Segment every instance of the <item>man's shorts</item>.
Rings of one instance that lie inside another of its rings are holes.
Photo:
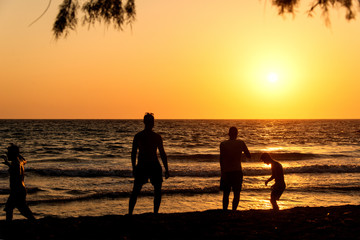
[[[12,189],[11,188],[9,197],[5,205],[4,211],[11,210],[17,207],[17,208],[21,208],[24,206],[26,206],[26,189],[22,187],[17,188],[19,189]]]
[[[243,179],[243,175],[242,171],[235,171],[231,172],[227,172],[223,173],[220,182],[220,189],[224,191],[231,191],[231,189],[234,191],[241,191],[242,187]]]
[[[272,189],[271,196],[272,199],[279,200],[284,191],[286,187],[285,183],[276,183],[270,188]]]
[[[149,182],[150,179],[151,184],[154,185],[160,184],[163,182],[162,173],[162,168],[160,164],[150,164],[148,165],[140,165],[142,166],[137,165],[135,169],[135,184],[138,184],[142,185]]]

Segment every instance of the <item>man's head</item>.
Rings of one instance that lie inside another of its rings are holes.
[[[10,160],[14,159],[18,157],[20,153],[19,152],[19,147],[12,143],[11,143],[9,147],[6,149],[8,150],[7,155],[8,159]]]
[[[272,161],[272,159],[269,153],[263,153],[260,158],[265,164],[270,164]]]
[[[235,127],[230,127],[229,131],[229,135],[230,139],[235,140],[237,138],[238,132],[237,128]]]
[[[143,123],[144,122],[146,130],[147,129],[152,129],[154,126],[154,114],[152,113],[146,113],[144,117]]]

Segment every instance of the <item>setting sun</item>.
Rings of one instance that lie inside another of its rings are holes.
[[[274,83],[278,81],[278,77],[279,78],[277,73],[272,72],[268,74],[267,78],[269,82]]]

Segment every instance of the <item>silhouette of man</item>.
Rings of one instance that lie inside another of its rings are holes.
[[[238,206],[240,198],[240,193],[242,188],[243,176],[242,168],[241,164],[242,158],[242,153],[244,152],[247,158],[251,158],[250,153],[245,143],[241,140],[237,140],[238,131],[236,127],[231,127],[229,130],[229,140],[221,142],[220,147],[220,156],[221,178],[220,189],[223,190],[223,210],[227,210],[229,202],[229,196],[232,189],[234,196],[232,206],[232,210],[236,210]]]
[[[165,153],[162,139],[160,135],[152,131],[154,124],[154,117],[152,113],[146,113],[144,119],[145,129],[135,135],[133,142],[131,157],[134,179],[135,177],[132,193],[129,202],[129,215],[132,215],[137,199],[143,185],[148,182],[149,179],[154,188],[154,213],[158,213],[161,201],[161,191],[163,179],[162,176],[162,168],[158,159],[157,153],[157,149],[159,150],[160,156],[165,169],[165,179],[169,178],[168,166],[166,153]],[[138,161],[136,165],[136,158],[138,148],[139,150]]]
[[[284,182],[284,177],[283,168],[281,164],[273,159],[268,153],[263,153],[260,158],[263,162],[267,164],[271,164],[272,175],[269,179],[265,181],[265,185],[267,186],[268,182],[272,181],[271,180],[275,179],[275,184],[270,188],[272,189],[271,194],[271,199],[270,201],[273,207],[274,212],[279,210],[279,208],[277,204],[277,200],[279,200],[286,187],[285,180]]]
[[[9,166],[10,180],[10,195],[6,203],[4,211],[6,212],[6,221],[12,221],[13,217],[13,212],[14,208],[17,208],[21,214],[30,220],[34,220],[35,219],[32,212],[26,203],[26,190],[24,180],[25,173],[24,166],[26,164],[26,160],[20,155],[19,151],[19,147],[13,144],[11,144],[7,149],[7,156],[2,156],[4,160],[3,164]]]

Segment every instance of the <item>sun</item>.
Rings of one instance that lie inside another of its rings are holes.
[[[267,79],[270,83],[274,83],[278,81],[279,78],[277,73],[273,72],[272,72],[268,74]]]

